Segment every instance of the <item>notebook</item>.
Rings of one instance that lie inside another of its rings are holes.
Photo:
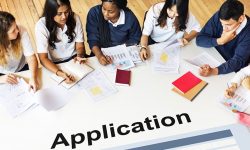
[[[191,101],[205,88],[208,83],[204,81],[202,81],[195,86],[185,93],[180,92],[178,89],[174,88],[171,90],[178,94]]]
[[[123,70],[117,69],[116,73],[116,77],[115,82],[117,85],[124,85],[129,86],[130,84],[131,75],[131,71],[129,70]]]
[[[197,77],[189,71],[189,72],[186,73],[171,83],[175,86],[176,90],[177,89],[183,94],[184,94],[194,87],[202,81],[202,80]]]
[[[66,63],[62,64],[61,65],[62,70],[69,74],[73,75],[76,81],[70,84],[66,84],[68,83],[64,82],[64,78],[61,77],[56,75],[57,74],[52,74],[51,78],[57,82],[58,84],[62,83],[61,85],[67,89],[69,89],[73,86],[79,81],[87,75],[94,70],[94,69],[85,63],[83,64],[78,63],[80,62],[74,62],[74,60],[72,60]]]

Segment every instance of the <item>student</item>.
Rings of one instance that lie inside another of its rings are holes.
[[[46,0],[42,16],[36,24],[35,28],[36,42],[37,46],[37,50],[40,59],[43,66],[58,76],[65,78],[66,83],[71,83],[75,80],[73,76],[64,71],[59,68],[56,64],[68,61],[72,59],[81,63],[84,61],[85,51],[83,35],[83,30],[81,22],[80,17],[73,12],[71,8],[70,1],[68,0]]]
[[[226,0],[220,8],[219,11],[214,14],[206,24],[197,37],[196,42],[198,46],[209,48],[210,47],[215,47],[222,56],[226,61],[226,62],[215,68],[211,68],[209,65],[205,64],[200,68],[200,74],[203,76],[209,76],[213,75],[226,74],[231,72],[238,71],[242,68],[248,65],[250,58],[250,22],[249,17],[244,14],[244,6],[240,1],[236,0]]]
[[[29,36],[27,32],[24,27],[20,26],[17,25],[14,16],[8,12],[0,11],[0,75],[1,73],[0,79],[0,83],[18,84],[17,77],[17,76],[13,73],[21,71],[30,69],[31,73],[31,77],[29,81],[30,88],[37,92],[39,85],[37,77],[37,71],[38,63],[30,41]],[[26,61],[26,59],[28,64],[27,66]]]
[[[189,11],[188,4],[189,6],[189,0],[166,0],[165,2],[161,2],[154,5],[150,8],[146,14],[144,24],[141,40],[141,50],[140,54],[143,61],[149,57],[148,45],[160,42],[171,41],[178,39],[184,47],[190,41],[195,38],[200,30],[200,25],[196,19]]]
[[[228,88],[225,92],[225,97],[230,98],[232,98],[233,97],[235,92],[238,87],[242,85],[246,88],[250,90],[250,65],[249,65],[245,67],[238,72],[236,74],[234,77],[230,82],[230,84]]]
[[[98,59],[99,63],[103,65],[111,64],[111,60],[109,57],[102,55],[101,48],[116,46],[122,44],[131,45],[138,44],[140,40],[141,34],[141,29],[138,21],[136,17],[133,13],[127,6],[127,0],[102,0],[102,4],[92,7],[88,13],[87,18],[87,22],[86,27],[89,46],[92,51]]]

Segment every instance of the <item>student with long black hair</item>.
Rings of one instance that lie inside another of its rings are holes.
[[[188,5],[189,5],[189,0],[166,0],[165,2],[161,2],[154,5],[150,8],[146,14],[143,29],[141,40],[141,50],[140,54],[142,59],[146,60],[149,56],[148,45],[156,43],[174,40],[178,40],[184,46],[190,41],[195,38],[200,30],[200,25],[194,16],[190,13]]]
[[[42,16],[36,24],[35,30],[37,49],[42,65],[49,70],[57,75],[66,79],[66,83],[71,83],[74,81],[74,77],[59,68],[56,64],[68,61],[74,59],[77,61],[82,62],[84,61],[85,51],[83,35],[83,30],[81,21],[79,16],[74,13],[71,8],[70,1],[68,0],[46,0]]]
[[[138,44],[140,40],[141,33],[141,29],[138,21],[136,17],[133,13],[127,6],[127,0],[102,0],[102,4],[92,7],[88,13],[87,18],[87,22],[86,27],[89,46],[92,51],[98,59],[101,65],[106,65],[111,63],[111,59],[103,55],[100,48],[105,48],[122,44],[131,45]]]
[[[17,76],[13,73],[30,69],[31,73],[31,77],[29,81],[29,85],[34,91],[38,90],[39,85],[37,77],[37,73],[38,63],[33,49],[31,45],[30,39],[28,33],[25,28],[19,25],[17,25],[14,16],[8,12],[0,11],[0,76],[0,83],[18,84]],[[27,60],[28,66],[26,63]]]

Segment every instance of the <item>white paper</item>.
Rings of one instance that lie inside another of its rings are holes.
[[[235,95],[232,97],[234,98],[228,99],[224,97],[220,99],[220,102],[225,106],[231,110],[236,110],[242,112],[244,112],[250,105],[250,91],[246,89],[241,86],[235,91]]]
[[[180,47],[179,43],[175,43],[175,44],[170,45],[161,50],[156,50],[152,52],[153,56],[153,61],[152,66],[155,71],[161,71],[167,73],[178,73],[180,62]]]
[[[134,67],[135,65],[132,60],[126,47],[125,44],[123,45],[119,45],[114,47],[104,48],[101,49],[102,53],[106,56],[109,56],[112,60],[113,63],[111,65],[107,65],[113,70],[120,69],[125,70]]]
[[[201,54],[194,57],[195,58],[185,59],[188,63],[189,63],[197,67],[198,68],[202,66],[203,65],[207,64],[211,67],[213,68],[218,67],[221,63],[214,58],[212,56],[205,52],[201,53]]]
[[[28,90],[29,86],[28,85],[22,78],[18,78],[18,84],[13,85],[9,84],[4,84],[0,85],[0,102],[6,109],[12,117],[16,117],[27,110],[28,109],[33,106],[37,104],[36,103],[34,99],[30,94]]]
[[[118,91],[115,87],[107,78],[101,70],[95,70],[77,84],[77,88],[80,90],[84,90],[90,98],[94,100],[94,101],[98,101],[107,97],[117,92]]]
[[[127,48],[127,49],[132,60],[136,65],[138,65],[142,63],[143,63],[143,62],[140,56],[139,51],[140,51],[138,46],[130,46],[128,47]]]

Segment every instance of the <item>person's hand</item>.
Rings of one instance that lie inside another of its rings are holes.
[[[184,38],[179,39],[178,41],[181,45],[183,47],[185,46],[190,42]]]
[[[143,61],[144,61],[149,58],[149,52],[146,48],[142,48],[140,51],[140,56]]]
[[[112,59],[108,56],[101,55],[97,57],[100,64],[105,65],[111,64],[112,63]]]
[[[74,62],[79,62],[79,64],[81,64],[87,62],[87,58],[84,58],[76,56],[74,59]]]
[[[230,31],[223,31],[221,37],[217,39],[217,43],[220,45],[225,45],[223,44],[227,43],[232,40],[236,37],[236,30],[239,28],[240,24],[239,25],[235,27],[235,28]]]
[[[225,94],[224,94],[226,98],[232,98],[234,95],[237,88],[236,86],[233,86],[229,87],[227,90],[226,88]]]
[[[35,93],[39,88],[39,83],[37,79],[35,78],[31,78],[29,81],[29,90],[31,90],[32,89]]]
[[[201,66],[199,71],[200,75],[205,77],[213,75],[217,75],[218,73],[218,68],[211,68],[208,64],[204,64],[206,65]]]
[[[3,83],[16,84],[18,83],[17,77],[13,74],[9,74],[2,76],[2,81]]]
[[[65,80],[65,83],[70,84],[74,82],[75,82],[75,77],[73,75],[65,73],[64,71],[62,76]]]

